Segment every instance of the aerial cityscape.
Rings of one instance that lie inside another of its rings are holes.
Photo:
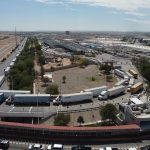
[[[0,30],[0,150],[87,150],[150,150],[150,27],[150,0],[47,0],[0,0],[0,15],[1,19]]]

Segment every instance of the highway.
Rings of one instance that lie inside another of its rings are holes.
[[[24,39],[16,49],[6,60],[5,62],[4,60],[4,62],[0,64],[0,75],[4,75],[4,69],[8,67],[14,58],[16,58],[17,53],[20,51],[22,51],[27,40],[27,38],[24,38]]]

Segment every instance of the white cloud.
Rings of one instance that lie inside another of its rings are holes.
[[[124,20],[131,22],[133,22],[139,24],[150,25],[150,20],[142,20],[131,18],[125,18]]]
[[[52,4],[64,4],[68,3],[79,4],[85,4],[93,6],[101,6],[111,8],[118,10],[122,10],[123,11],[127,14],[138,16],[144,16],[145,14],[141,12],[142,10],[146,9],[150,9],[150,0],[33,0],[35,1],[43,3]]]

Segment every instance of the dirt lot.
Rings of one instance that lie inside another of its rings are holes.
[[[52,67],[56,68],[62,66],[67,66],[71,64],[71,63],[70,59],[66,58],[60,59],[62,58],[58,58],[58,62],[49,62],[48,64],[44,65],[44,69],[50,69]]]
[[[94,110],[82,112],[70,113],[70,123],[67,125],[72,126],[77,126],[80,124],[76,122],[78,121],[77,120],[79,116],[82,116],[84,120],[85,125],[86,123],[90,123],[94,122],[93,123],[97,121],[100,121],[101,120],[100,113],[99,109],[95,110]],[[43,123],[41,124],[51,125],[55,125],[53,124],[54,120],[54,116],[52,117]]]
[[[6,58],[15,47],[16,45],[16,41],[14,36],[12,35],[1,33],[0,34],[0,61],[4,58]],[[20,37],[17,37],[17,43],[20,43]]]
[[[73,93],[82,91],[84,89],[96,87],[104,85],[111,87],[117,82],[117,79],[115,78],[114,77],[113,82],[106,82],[106,76],[104,75],[99,76],[99,70],[97,66],[95,65],[90,65],[83,69],[78,67],[62,70],[56,71],[52,73],[54,82],[55,83],[59,86],[61,93],[65,94],[68,93]],[[65,76],[66,76],[66,83],[62,83],[62,77]],[[95,79],[95,81],[91,81],[91,77],[94,77]]]

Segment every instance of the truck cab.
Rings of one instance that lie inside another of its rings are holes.
[[[61,96],[57,96],[59,97],[55,97],[57,98],[53,100],[53,105],[58,106],[61,104],[61,100],[60,102]]]
[[[102,91],[100,95],[98,97],[99,100],[106,100],[108,97],[108,92],[106,91]]]

